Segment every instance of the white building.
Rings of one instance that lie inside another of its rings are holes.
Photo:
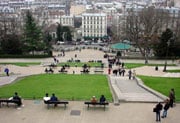
[[[64,26],[69,26],[74,27],[74,16],[66,16],[64,15],[60,17],[60,23]]]
[[[83,14],[82,15],[82,37],[98,38],[103,38],[101,37],[107,36],[107,15],[104,13],[85,13]]]

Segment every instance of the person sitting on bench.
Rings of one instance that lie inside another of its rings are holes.
[[[97,101],[97,100],[95,96],[94,95],[91,99],[92,104],[93,103],[96,103]]]
[[[58,71],[61,72],[66,72],[65,67],[66,66],[62,66],[62,68]]]
[[[49,95],[48,94],[47,92],[44,98],[43,96],[43,98],[44,102],[48,102],[50,99]]]
[[[17,101],[18,101],[17,105],[20,106],[22,105],[22,102],[20,97],[19,97],[17,92],[16,91],[12,99],[12,100]]]
[[[106,101],[106,97],[105,99],[104,95],[101,95],[100,99],[100,103],[105,103]]]
[[[56,97],[54,93],[53,93],[50,99],[50,101],[58,101],[58,98]],[[58,104],[54,104],[54,107],[58,106],[56,105]]]

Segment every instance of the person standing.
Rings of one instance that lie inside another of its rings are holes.
[[[111,72],[111,68],[108,68],[108,73],[110,76]]]
[[[134,69],[132,75],[133,73],[133,79],[135,79],[136,73],[136,71]]]
[[[163,107],[164,106],[160,103],[162,102],[158,102],[158,103],[155,108],[156,116],[156,121],[161,121],[161,117],[160,114]]]
[[[169,101],[170,107],[173,107],[173,104],[175,100],[175,92],[173,88],[170,90],[169,96],[170,102]]]
[[[167,117],[167,112],[170,106],[169,103],[169,99],[166,99],[165,102],[164,108],[163,112],[162,117],[163,118]]]
[[[122,71],[122,76],[124,76],[126,71],[125,70],[123,67],[122,69],[121,73]]]
[[[132,76],[132,73],[131,68],[128,72],[129,76],[128,74],[129,78],[130,80]]]

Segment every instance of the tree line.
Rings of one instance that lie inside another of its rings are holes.
[[[61,41],[65,40],[68,41],[72,41],[71,29],[68,27],[64,27],[59,24],[57,26],[56,32],[57,38],[53,39],[48,29],[46,29],[47,25],[44,24],[40,25],[36,24],[38,23],[33,16],[32,11],[31,13],[29,10],[25,13],[25,17],[23,18],[23,22],[18,22],[20,21],[16,18],[9,17],[5,15],[1,14],[0,25],[0,54],[20,55],[26,55],[30,54],[34,56],[37,51],[43,51],[43,54],[50,54],[52,49],[51,45],[57,41]]]
[[[148,59],[150,54],[150,51],[153,51],[153,54],[157,57],[167,57],[165,56],[171,57],[175,57],[180,56],[180,10],[179,13],[170,13],[169,10],[162,9],[158,9],[154,7],[146,7],[139,11],[132,8],[128,10],[128,14],[124,15],[126,19],[122,25],[120,27],[118,31],[117,28],[113,28],[109,31],[112,36],[113,38],[114,36],[115,41],[126,40],[127,40],[131,41],[132,45],[137,48],[138,48],[145,60],[145,63],[148,63]],[[167,55],[167,50],[169,51]],[[119,32],[119,34],[116,33]]]

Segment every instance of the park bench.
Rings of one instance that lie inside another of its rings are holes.
[[[50,69],[46,69],[45,72],[46,73],[54,73],[54,70]]]
[[[86,73],[88,74],[90,71],[89,70],[84,71],[84,70],[79,72],[87,74]]]
[[[57,72],[62,73],[67,73],[69,71],[65,70],[60,70]]]
[[[103,68],[96,67],[94,71],[94,73],[104,73],[104,72]]]
[[[9,108],[9,103],[17,104],[14,106],[17,106],[19,102],[20,101],[14,100],[2,99],[0,99],[0,108],[4,102],[5,103],[6,103]]]
[[[67,101],[44,101],[45,105],[46,103],[47,105],[48,110],[51,104],[52,105],[64,104],[64,109],[66,109],[66,105],[70,103]]]
[[[104,111],[105,109],[107,104],[108,105],[110,104],[107,102],[102,103],[98,102],[84,102],[85,105],[88,105],[88,110],[91,104],[92,105],[94,106],[99,105],[104,107]]]
[[[101,70],[94,70],[94,73],[103,73],[105,71]]]

